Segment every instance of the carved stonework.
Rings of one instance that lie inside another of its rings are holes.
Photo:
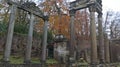
[[[43,16],[43,20],[45,21],[49,21],[49,16]]]
[[[96,0],[101,6],[102,6],[102,0]]]
[[[10,5],[14,4],[14,5],[18,6],[16,7],[27,12],[34,14],[34,15],[39,17],[43,19],[44,13],[40,10],[38,6],[35,6],[37,5],[33,2],[26,2],[22,4],[19,4],[19,3],[8,0],[7,1],[7,3]]]
[[[100,13],[98,14],[98,18],[102,18],[102,15],[104,14]]]
[[[89,2],[91,0],[77,0],[75,1],[79,3],[77,4],[85,4]]]
[[[26,2],[20,6],[23,8],[28,8],[37,12],[41,12],[41,9],[40,11],[38,6],[35,6],[37,5],[33,2]]]
[[[96,12],[96,8],[95,5],[93,5],[89,7],[89,11],[92,12]]]
[[[76,10],[71,10],[69,11],[70,15],[71,16],[75,16]]]
[[[32,9],[34,8],[35,9],[36,8],[36,4],[33,2],[27,2],[23,4],[22,3],[22,7],[24,7]]]

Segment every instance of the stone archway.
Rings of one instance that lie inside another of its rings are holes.
[[[36,3],[31,2],[27,2],[23,4],[20,4],[16,2],[9,0],[7,0],[7,2],[11,7],[11,11],[10,15],[9,24],[7,36],[5,47],[5,50],[3,58],[3,62],[7,63],[8,62],[10,61],[11,48],[12,44],[13,34],[14,29],[15,17],[17,8],[25,11],[29,13],[30,15],[30,19],[29,30],[27,43],[26,48],[25,57],[24,62],[26,63],[30,63],[31,61],[31,55],[32,41],[33,37],[32,39],[33,33],[33,26],[34,24],[33,25],[34,20],[34,16],[37,16],[43,19],[45,23],[44,22],[44,26],[43,31],[44,29],[43,35],[44,33],[43,37],[42,48],[43,46],[42,53],[42,60],[43,62],[46,61],[46,52],[47,38],[47,32],[48,20],[49,22],[48,18],[49,18],[47,14],[42,12],[42,11],[38,9],[38,7],[34,4]],[[34,6],[34,10],[33,8]]]
[[[98,27],[99,34],[99,38],[100,50],[100,55],[101,53],[100,58],[100,63],[104,63],[104,47],[103,38],[104,40],[103,36],[103,32],[102,21],[102,0],[77,0],[75,1],[70,3],[70,14],[71,18],[70,27],[70,59],[73,58],[74,60],[74,55],[75,41],[74,26],[75,11],[76,12],[78,10],[86,8],[89,8],[90,16],[90,31],[91,45],[91,64],[96,65],[98,63],[97,50],[97,43],[96,32],[95,17],[95,12],[99,13],[98,14],[98,25],[99,29]],[[72,60],[69,61],[72,62]],[[95,65],[94,67],[96,67]]]

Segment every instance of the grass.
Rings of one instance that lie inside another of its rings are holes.
[[[22,61],[24,61],[22,57],[12,56],[10,58],[10,62],[14,64],[20,64],[24,62]]]
[[[15,64],[22,64],[24,60],[24,57],[18,56],[11,56],[10,59],[10,63]],[[32,57],[31,60],[32,63],[40,63],[40,59],[37,57]],[[46,63],[49,64],[53,64],[58,62],[54,59],[47,59]],[[4,56],[0,55],[0,59],[4,58],[2,57]]]
[[[46,63],[50,64],[59,63],[54,59],[48,59],[46,62]]]
[[[22,64],[24,60],[24,57],[16,56],[11,56],[10,59],[10,63],[15,64]],[[33,60],[30,62],[35,63],[40,63],[40,62],[39,58],[34,57],[33,56],[31,60]],[[4,58],[2,57],[4,56],[0,55],[0,59]]]
[[[10,63],[15,64],[22,64],[24,60],[24,58],[19,56],[11,56],[10,59]],[[54,59],[47,59],[46,63],[49,64],[59,63]],[[32,61],[30,62],[35,63],[40,63],[40,59],[37,57],[32,57]],[[79,65],[87,65],[89,64],[84,62],[82,63],[76,63]],[[110,64],[117,65],[119,65],[116,67],[120,67],[120,63],[112,63]],[[4,56],[0,55],[0,59],[2,59],[2,57]]]

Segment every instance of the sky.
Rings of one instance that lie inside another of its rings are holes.
[[[120,0],[102,0],[103,8],[103,13],[108,12],[106,11],[111,11],[111,10],[116,12],[119,11],[120,13]],[[72,1],[76,1],[74,0],[69,0]]]
[[[119,11],[120,13],[120,0],[103,0],[103,12],[109,11],[110,10],[115,11]]]
[[[103,8],[103,13],[106,13],[108,11],[115,11],[115,12],[119,11],[120,13],[120,0],[102,0]],[[74,0],[66,0],[69,1],[76,1]],[[40,1],[38,0],[33,0],[36,1]]]

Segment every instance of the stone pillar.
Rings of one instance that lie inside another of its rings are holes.
[[[110,48],[109,44],[109,41],[106,33],[105,35],[105,41],[104,39],[105,45],[104,44],[105,48],[105,61],[106,63],[110,63],[110,51],[109,46]]]
[[[34,20],[34,15],[32,14],[30,14],[30,18],[29,29],[27,42],[25,53],[25,57],[24,62],[26,63],[30,63],[31,61],[31,52],[32,48],[31,50],[32,46],[33,36],[33,34],[34,22],[33,24]]]
[[[99,53],[100,57],[99,55],[100,63],[101,64],[105,62],[104,47],[104,43],[103,30],[102,22],[103,22],[102,14],[98,14],[98,42],[100,50],[99,49]]]
[[[11,11],[9,21],[9,23],[7,35],[5,47],[5,53],[4,51],[3,61],[5,62],[9,62],[9,60],[11,52],[11,48],[13,36],[14,28],[15,19],[16,11],[17,8],[16,5],[12,5],[11,7]]]
[[[70,55],[73,59],[74,57],[74,53],[75,41],[75,33],[74,24],[75,14],[75,10],[71,10],[70,13],[70,18],[71,16],[70,23]]]
[[[88,53],[86,48],[84,51],[85,61],[88,62],[89,62],[88,59]]]
[[[97,67],[95,66],[96,64],[97,63],[98,63],[97,50],[97,43],[96,32],[96,28],[95,17],[95,13],[96,9],[95,9],[94,5],[89,8],[90,14],[90,31],[91,45],[91,63],[93,66],[91,67]]]
[[[42,44],[42,58],[41,59],[42,63],[42,67],[45,67],[46,59],[46,50],[47,42],[47,38],[48,26],[48,22],[49,18],[50,17],[46,16],[44,18],[45,23],[44,21],[43,33],[43,37],[42,41],[43,39]]]
[[[72,63],[75,59],[74,54],[75,41],[75,34],[74,25],[75,13],[77,11],[73,10],[70,10],[70,18],[71,16],[70,23],[70,42],[69,55],[70,53],[69,60],[70,66],[68,67],[70,67]]]

